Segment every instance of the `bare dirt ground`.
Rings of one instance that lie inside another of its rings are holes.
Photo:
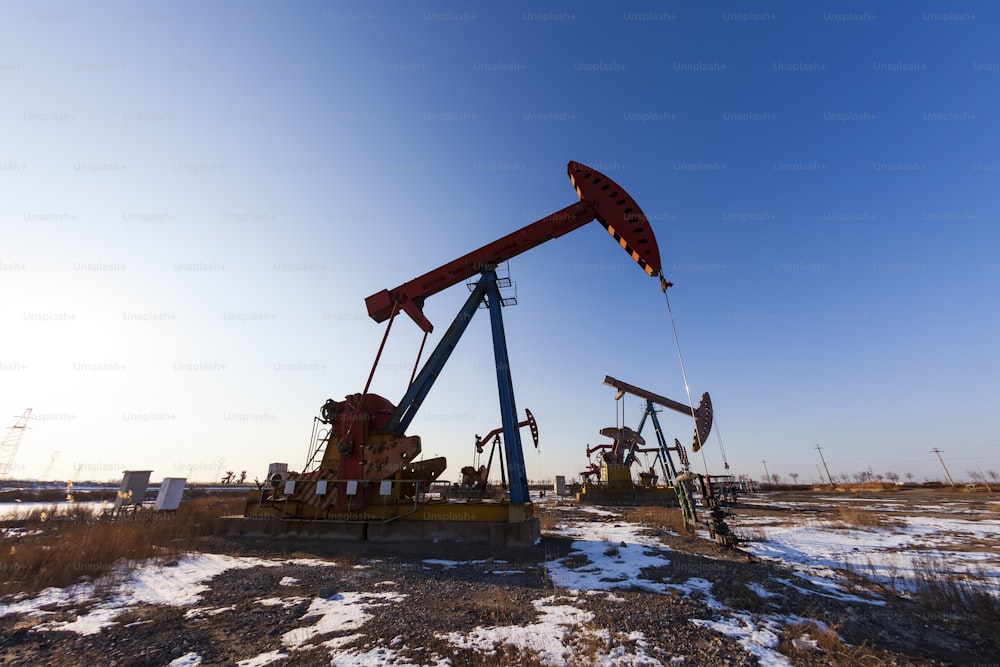
[[[194,609],[190,606],[142,605],[128,609],[98,633],[85,635],[66,630],[39,631],[40,618],[26,614],[0,615],[0,665],[228,665],[239,664],[310,665],[331,664],[331,646],[355,656],[332,664],[392,664],[441,665],[642,664],[733,665],[780,664],[807,665],[997,665],[1000,661],[1000,625],[996,618],[965,607],[946,608],[856,581],[856,596],[835,596],[782,564],[756,558],[743,549],[723,549],[703,537],[684,535],[663,526],[647,525],[640,530],[662,545],[644,547],[647,553],[664,553],[669,565],[643,568],[634,579],[620,577],[609,560],[594,563],[559,530],[568,525],[601,527],[625,525],[625,507],[599,513],[552,502],[537,505],[546,528],[539,546],[495,552],[468,545],[389,545],[204,538],[196,545],[199,552],[274,559],[306,558],[335,560],[337,567],[319,567],[303,561],[225,571],[209,581]],[[472,636],[481,628],[537,627],[543,608],[571,604],[587,613],[581,627],[565,629],[563,656],[555,658],[529,645],[497,641],[490,649],[454,641],[456,636]],[[753,498],[733,509],[732,523],[738,533],[742,516],[758,522],[796,522],[809,515],[841,516],[827,493],[790,492]],[[347,596],[368,602],[367,616],[339,627],[316,628],[308,612],[316,600],[333,600]],[[773,654],[748,652],[747,645],[710,627],[721,618],[774,632]],[[567,572],[605,568],[602,590],[584,591],[557,587],[551,575],[556,563]],[[937,511],[940,494],[909,494],[899,511],[953,516],[957,508]],[[94,601],[75,607],[52,607],[44,622],[75,619],[92,608]],[[984,493],[968,498],[969,516],[997,517]],[[655,588],[695,580],[710,582],[704,591],[665,593]],[[989,537],[975,548],[997,551],[998,541]],[[296,630],[306,639],[290,650],[288,639]],[[183,661],[195,652],[201,663]]]

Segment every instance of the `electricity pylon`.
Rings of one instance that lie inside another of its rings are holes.
[[[23,414],[8,431],[0,445],[0,479],[6,479],[9,475],[22,437],[25,430],[33,408],[27,408]]]

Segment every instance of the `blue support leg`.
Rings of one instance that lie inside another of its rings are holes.
[[[387,431],[396,433],[400,435],[404,434],[436,380],[486,294],[489,282],[485,275],[479,281],[453,322],[400,402],[387,427]],[[495,275],[492,280],[495,284]]]
[[[635,432],[640,435],[644,427],[647,416],[650,412],[649,402],[647,400],[647,408],[643,413],[641,419]],[[637,443],[633,445],[625,459],[625,464],[631,466],[634,462],[638,445]]]
[[[490,312],[502,423],[510,489],[511,504],[523,504],[530,501],[526,470],[519,429],[507,348],[501,310],[501,298],[494,271],[484,272],[484,280],[489,278],[486,298]]]
[[[674,484],[677,476],[677,471],[675,467],[669,451],[669,445],[664,436],[651,401],[647,401],[647,413],[651,415],[654,429],[661,452],[662,462],[664,465],[668,483]]]
[[[688,527],[693,529],[696,525],[697,519],[694,502],[689,493],[687,482],[677,481],[678,473],[669,452],[669,447],[660,425],[651,401],[647,401],[647,411],[651,417],[661,452],[661,461],[668,476],[668,482],[674,486],[685,523]]]

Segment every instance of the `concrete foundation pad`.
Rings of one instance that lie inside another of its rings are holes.
[[[351,541],[363,541],[365,537],[365,522],[348,522],[232,516],[216,518],[213,531],[215,535],[283,538],[296,537]]]

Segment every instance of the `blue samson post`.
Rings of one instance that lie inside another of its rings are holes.
[[[501,310],[502,302],[494,270],[484,271],[482,281],[486,281],[486,300],[490,312],[501,414],[505,452],[507,459],[508,479],[510,487],[511,504],[522,504],[530,501],[523,451],[521,442],[511,373]]]
[[[669,451],[669,446],[660,426],[655,409],[651,400],[647,400],[646,407],[636,431],[640,435],[645,423],[647,416],[651,417],[660,452],[661,459],[665,480],[670,484],[675,484],[677,473],[676,469]],[[635,459],[636,448],[634,445],[625,461],[626,465],[631,465]]]
[[[403,435],[412,421],[481,303],[485,301],[490,311],[505,450],[510,491],[511,503],[522,504],[530,501],[523,453],[518,424],[511,374],[501,310],[502,300],[498,285],[495,270],[491,268],[484,271],[469,297],[400,402],[387,426],[387,431]]]

